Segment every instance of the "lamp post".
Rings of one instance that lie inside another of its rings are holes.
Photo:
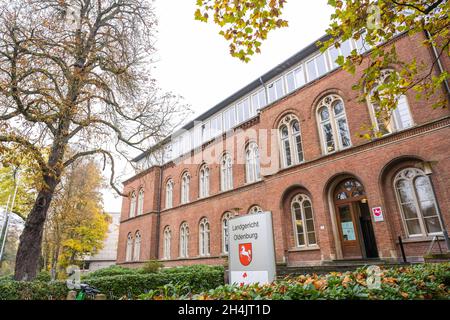
[[[438,214],[442,224],[444,241],[445,241],[447,248],[447,252],[450,252],[450,241],[447,229],[446,230],[446,225],[440,208],[439,203],[436,198],[436,204],[438,212]],[[431,178],[431,174],[433,173],[432,167],[432,163],[430,162],[423,162],[423,168],[424,172],[428,177],[434,197],[436,197],[435,189],[434,186],[433,182]]]
[[[10,216],[13,211],[19,183],[19,170],[17,167],[14,173],[14,191],[11,202],[11,206],[6,208],[5,219],[4,235],[2,241],[0,245],[0,263],[1,263],[3,256],[4,250],[6,243],[7,236],[10,219]],[[9,205],[10,198],[8,198],[8,203]]]
[[[234,215],[237,216],[239,216],[239,211],[240,213],[241,208],[237,207],[232,209],[234,211]]]

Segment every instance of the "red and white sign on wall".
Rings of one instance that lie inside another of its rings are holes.
[[[384,221],[382,208],[380,207],[375,207],[371,209],[373,210],[372,211],[374,219],[375,222],[379,222]]]

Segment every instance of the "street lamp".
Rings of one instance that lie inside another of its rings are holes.
[[[4,231],[2,241],[2,243],[0,243],[0,265],[2,260],[5,248],[7,237],[10,220],[10,217],[13,212],[14,207],[18,188],[19,184],[20,175],[20,171],[18,167],[14,171],[14,189],[11,201],[11,205],[12,206],[8,207],[10,200],[11,194],[8,199],[8,204],[6,208],[5,216]]]

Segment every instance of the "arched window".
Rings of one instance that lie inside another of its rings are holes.
[[[282,160],[283,166],[286,167],[303,162],[304,160],[301,135],[300,129],[300,125],[298,119],[294,115],[290,114],[285,116],[280,123],[279,130],[280,138],[281,142]]]
[[[401,211],[405,229],[408,236],[412,237],[419,236],[423,236],[441,234],[443,230],[442,223],[439,216],[437,203],[430,179],[422,170],[415,168],[408,168],[399,172],[396,176],[394,181],[397,197],[398,204]]]
[[[143,214],[144,198],[144,189],[141,188],[138,195],[138,200],[137,215],[141,215]]]
[[[373,90],[368,96],[368,102],[371,115],[377,134],[382,136],[388,134],[408,128],[412,126],[413,122],[408,102],[405,95],[400,95],[397,100],[397,104],[396,108],[392,110],[382,107],[378,103],[373,100],[373,93],[382,85],[389,82],[390,77],[393,73],[393,70],[386,69],[381,71],[381,75],[377,81]],[[382,99],[383,93],[381,89],[378,94]]]
[[[232,213],[231,212],[227,212],[223,215],[222,220],[222,251],[224,254],[228,254],[229,252],[229,220],[231,219],[232,215]]]
[[[188,172],[185,172],[182,177],[181,190],[181,203],[184,204],[189,202],[189,198],[190,182],[190,176]]]
[[[294,227],[294,232],[297,246],[300,247],[316,245],[317,244],[313,217],[313,213],[311,201],[308,196],[303,194],[299,194],[293,198],[291,205],[291,211]]]
[[[171,257],[171,231],[169,226],[167,226],[164,230],[164,240],[163,255],[164,259],[169,260]]]
[[[136,193],[134,192],[132,192],[130,202],[130,208],[129,217],[131,218],[135,216],[136,212]]]
[[[221,162],[221,190],[224,191],[231,190],[233,187],[233,182],[232,163],[232,159],[230,155],[231,154],[226,154],[222,157]]]
[[[200,256],[206,256],[210,254],[210,226],[208,221],[205,217],[200,221],[199,228],[199,250]]]
[[[260,161],[258,145],[254,142],[252,142],[248,144],[246,151],[246,179],[247,183],[251,183],[260,180],[261,177],[260,172]]]
[[[132,261],[133,247],[133,238],[131,233],[129,233],[127,237],[126,254],[126,262],[128,262]]]
[[[252,214],[259,213],[263,212],[262,208],[260,206],[256,205],[253,206],[249,209],[248,214]]]
[[[139,231],[137,231],[135,235],[134,248],[133,261],[140,261],[140,257],[141,241],[141,235]]]
[[[170,179],[167,183],[166,186],[166,209],[169,209],[173,207],[173,189],[174,185],[173,180]]]
[[[187,258],[189,254],[189,228],[187,223],[185,222],[181,224],[180,231],[180,257],[183,258]]]
[[[203,198],[209,196],[209,169],[207,165],[206,164],[202,166],[200,170],[199,181],[199,194],[200,198]]]
[[[338,150],[347,148],[351,146],[350,134],[347,122],[344,104],[343,100],[337,95],[332,94],[327,96],[320,101],[318,105],[318,121],[323,150],[326,154],[334,152]]]

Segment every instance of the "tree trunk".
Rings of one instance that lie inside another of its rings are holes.
[[[60,248],[58,240],[56,246],[55,244],[54,252],[52,257],[51,268],[52,280],[56,280],[57,279],[58,271],[58,264]]]
[[[39,260],[41,255],[41,251],[43,232],[47,214],[57,182],[54,178],[47,177],[44,181],[51,181],[39,193],[35,203],[28,217],[22,234],[20,238],[20,242],[16,258],[15,272],[14,279],[20,281],[30,281],[35,278],[38,270]]]

